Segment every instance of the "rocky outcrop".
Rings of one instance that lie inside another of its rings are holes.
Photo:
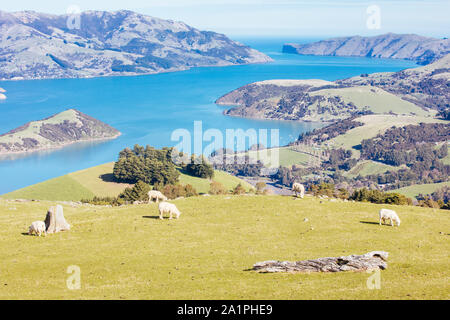
[[[77,110],[70,109],[53,116],[42,120],[30,122],[22,126],[0,135],[0,154],[18,153],[48,149],[60,147],[77,142],[118,138],[120,132],[108,125]]]
[[[44,14],[29,11],[10,13],[0,12],[0,79],[22,79],[67,78],[146,74],[183,70],[201,66],[220,66],[269,62],[271,58],[249,47],[229,39],[225,35],[207,31],[200,31],[181,22],[161,19],[123,10],[118,12],[86,11],[77,16]],[[77,19],[78,23],[68,26],[71,19]]]
[[[362,271],[379,269],[383,270],[387,268],[387,263],[388,253],[383,251],[375,251],[362,255],[354,255],[338,257],[328,257],[294,262],[284,261],[270,261],[258,262],[253,266],[253,270],[263,273],[268,273],[287,272],[291,273],[312,272],[331,272],[354,271]]]
[[[311,43],[303,44],[290,43],[283,46],[283,52],[307,55],[334,56],[352,56],[411,60],[423,65],[436,61],[450,52],[450,39],[440,39],[425,37],[413,34],[397,34],[389,33],[381,35],[370,37],[353,36],[347,37],[334,38]]]

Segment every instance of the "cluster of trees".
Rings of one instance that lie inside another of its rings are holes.
[[[428,195],[425,195],[419,194],[418,198],[417,196],[418,201],[418,205],[423,207],[438,208],[443,209],[450,210],[450,188],[449,186],[445,186]]]
[[[366,139],[361,142],[361,159],[369,159],[382,162],[391,165],[399,166],[403,164],[412,165],[416,162],[430,162],[436,159],[441,159],[448,155],[448,150],[445,143],[439,150],[434,150],[435,144],[441,142],[447,142],[450,136],[450,124],[438,123],[430,123],[428,124],[422,123],[418,125],[410,125],[398,128],[394,127],[387,130],[384,134],[380,134],[371,139]]]
[[[389,171],[385,173],[367,176],[364,178],[374,181],[381,185],[385,185],[385,188],[391,190],[415,184],[419,184],[438,183],[447,181],[450,174],[450,165],[445,165],[439,161],[434,161],[430,163],[425,163],[423,162],[417,163],[410,168],[405,168],[395,171]]]
[[[264,167],[264,165],[260,160],[256,161],[248,156],[239,156],[236,154],[216,154],[209,158],[213,163],[214,169],[224,171],[237,176],[242,176],[257,177],[261,175],[261,171]]]
[[[185,185],[178,184],[176,185],[167,185],[162,188],[161,192],[169,199],[175,199],[181,197],[189,197],[198,196],[198,192],[196,190],[193,186],[189,184]]]
[[[412,199],[398,193],[388,193],[378,190],[370,190],[366,188],[355,190],[349,198],[350,200],[375,203],[380,204],[408,205],[412,205],[413,203]]]
[[[300,134],[296,143],[305,143],[310,142],[321,143],[328,140],[333,138],[339,135],[341,135],[352,129],[363,125],[363,123],[359,121],[353,121],[357,117],[355,116],[338,121],[319,129],[314,129],[313,131]]]
[[[329,152],[329,160],[322,163],[322,167],[325,169],[329,169],[337,171],[338,170],[343,170],[347,171],[354,167],[357,163],[357,159],[352,158],[352,151],[341,148],[337,149],[331,149]]]
[[[190,175],[193,176],[197,177],[202,178],[212,179],[214,175],[214,169],[213,167],[203,156],[197,157],[194,155],[191,156],[191,161],[187,164],[184,167],[185,172]]]
[[[450,108],[446,108],[446,109],[441,110],[438,114],[439,117],[445,120],[450,120]]]
[[[213,181],[210,185],[210,187],[209,194],[214,195],[223,195],[229,193],[221,183],[216,181]],[[236,195],[246,194],[246,189],[239,183],[232,191],[231,189],[231,194]]]
[[[126,148],[120,152],[118,161],[115,163],[113,173],[116,179],[121,182],[136,183],[142,181],[148,184],[157,185],[176,184],[179,177],[179,173],[172,159],[173,148],[164,148],[159,150],[149,146],[143,147],[136,144],[133,149]]]
[[[315,184],[311,184],[309,187],[309,191],[315,196],[324,196],[338,198],[343,199],[347,199],[349,198],[349,194],[348,190],[344,188],[340,188],[336,187],[333,183],[329,183],[321,182],[323,183]]]
[[[87,203],[98,205],[105,205],[118,206],[126,204],[132,204],[136,202],[148,202],[148,192],[152,189],[150,185],[142,181],[138,181],[133,187],[128,187],[120,194],[116,197],[95,197],[92,199],[85,199],[80,202]],[[183,185],[179,184],[175,185],[168,185],[163,186],[160,191],[169,199],[175,199],[179,197],[188,197],[197,196],[198,194],[195,188],[191,184]]]
[[[373,189],[363,188],[357,189],[351,192],[346,188],[340,187],[332,183],[326,183],[322,182],[317,184],[311,184],[308,188],[311,193],[316,196],[325,196],[343,199],[348,200],[352,200],[362,202],[368,202],[380,204],[410,205],[414,204],[412,200],[401,194],[397,193],[390,193],[381,191],[377,189]]]

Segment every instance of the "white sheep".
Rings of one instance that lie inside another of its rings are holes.
[[[167,197],[159,191],[155,190],[148,191],[149,203],[155,200],[157,201],[155,202],[163,201],[167,201]]]
[[[379,223],[381,226],[382,220],[384,224],[386,220],[390,220],[391,224],[391,226],[394,226],[394,221],[396,222],[397,226],[400,226],[400,219],[395,211],[388,209],[381,209],[379,213]]]
[[[31,235],[34,233],[35,235],[40,236],[43,234],[46,235],[46,229],[45,222],[41,221],[34,221],[29,228],[28,234]]]
[[[300,194],[300,198],[304,198],[305,191],[305,187],[302,184],[298,183],[294,183],[292,186],[292,191],[296,193],[295,194],[297,197],[299,193]]]
[[[159,214],[160,212],[159,218],[162,219],[163,219],[163,214],[165,213],[169,213],[170,215],[169,219],[172,219],[172,215],[176,215],[176,219],[178,219],[181,213],[175,205],[171,203],[165,202],[160,202],[159,205]]]

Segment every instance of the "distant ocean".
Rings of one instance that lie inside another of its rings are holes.
[[[154,75],[127,77],[113,77],[89,79],[71,79],[0,82],[0,86],[7,90],[7,100],[0,102],[0,133],[4,133],[29,121],[42,119],[69,108],[75,108],[116,128],[123,133],[118,139],[105,142],[75,144],[61,149],[0,158],[0,195],[14,190],[74,171],[116,160],[119,150],[138,144],[159,147],[176,145],[170,140],[172,131],[178,128],[193,130],[193,122],[200,119],[203,123],[203,129],[216,128],[221,130],[241,128],[245,130],[251,128],[280,129],[280,144],[286,144],[296,139],[300,133],[310,131],[322,124],[298,122],[253,120],[222,116],[223,107],[215,105],[214,101],[222,95],[241,86],[252,82],[270,79],[317,79],[334,80],[366,73],[394,71],[416,66],[412,61],[360,58],[303,56],[280,53],[284,42],[309,42],[313,39],[268,39],[264,38],[234,39],[272,56],[274,63],[239,66],[195,68],[187,71]]]

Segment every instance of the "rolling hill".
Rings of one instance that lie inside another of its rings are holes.
[[[118,195],[127,187],[133,186],[129,184],[115,182],[113,173],[114,162],[112,162],[75,172],[30,186],[2,195],[1,198],[8,199],[30,199],[60,201],[79,201],[82,199],[90,199],[95,196],[100,197],[114,197]],[[240,183],[247,190],[253,187],[246,182],[225,172],[216,170],[213,180],[221,183],[227,190],[231,190]],[[190,184],[200,193],[207,193],[210,188],[210,180],[190,176],[180,172],[179,182],[182,184]]]
[[[433,117],[439,111],[446,109],[450,98],[448,88],[450,84],[450,53],[430,65],[396,72],[368,74],[332,82],[320,80],[270,80],[252,83],[239,88],[228,93],[217,99],[216,104],[233,107],[224,111],[226,115],[261,119],[311,121],[334,121],[366,114],[385,114],[425,116]]]

